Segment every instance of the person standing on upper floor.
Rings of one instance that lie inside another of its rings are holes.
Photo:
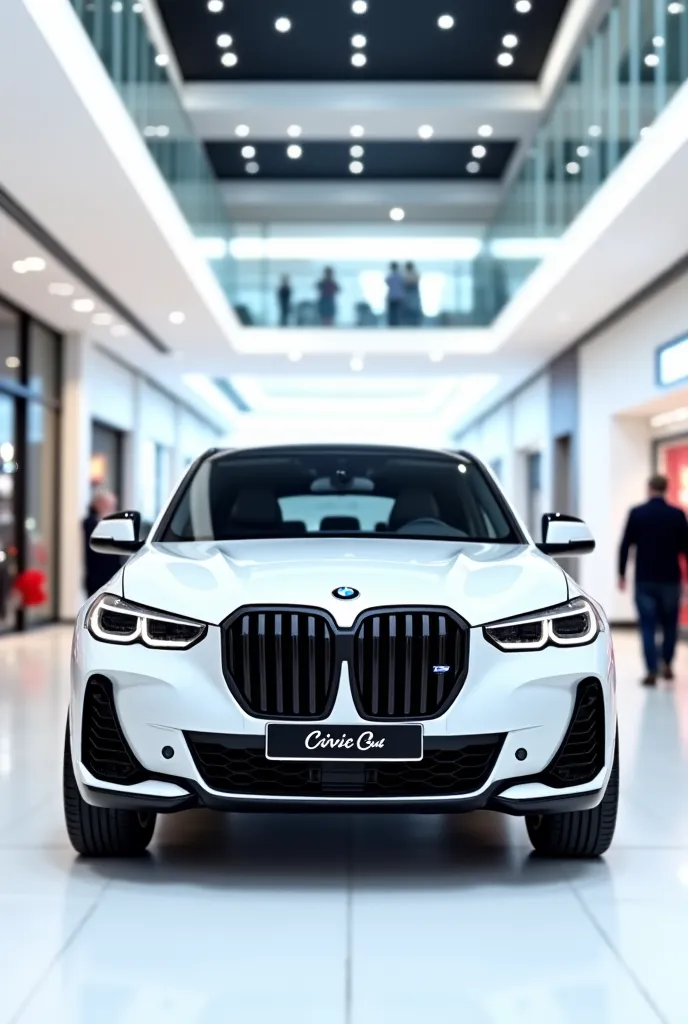
[[[656,474],[650,479],[648,487],[649,497],[647,502],[632,509],[629,514],[619,552],[619,586],[622,591],[626,589],[626,570],[630,549],[635,548],[635,600],[639,616],[647,674],[644,680],[644,685],[655,685],[659,664],[656,636],[657,626],[661,627],[663,636],[662,651],[663,674],[665,679],[673,679],[673,662],[677,639],[681,599],[681,561],[688,558],[688,522],[682,509],[672,506],[666,500],[667,478]]]
[[[336,282],[333,269],[330,267],[325,268],[323,276],[316,286],[319,292],[318,307],[318,312],[321,324],[324,326],[333,326],[336,316],[336,297],[340,290],[340,285]]]
[[[277,294],[281,327],[285,327],[289,325],[291,315],[292,303],[292,289],[289,277],[288,275],[283,275]]]
[[[84,548],[84,587],[89,598],[111,579],[121,565],[121,560],[115,556],[97,553],[91,550],[89,542],[92,533],[101,519],[115,512],[117,507],[116,497],[109,491],[99,491],[94,497],[89,507],[88,514],[82,524]]]
[[[396,327],[401,325],[406,295],[405,283],[404,278],[399,270],[399,264],[396,262],[391,263],[389,272],[386,278],[386,283],[388,291],[387,298],[387,307],[388,325],[391,327]]]
[[[404,282],[405,295],[404,298],[404,322],[410,326],[419,326],[422,319],[422,310],[420,290],[420,276],[413,262],[408,262],[405,267]]]

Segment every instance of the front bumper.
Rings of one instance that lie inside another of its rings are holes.
[[[452,706],[441,716],[424,722],[425,749],[498,735],[501,745],[488,775],[474,791],[457,794],[356,796],[341,792],[298,795],[261,792],[260,784],[235,793],[215,789],[202,777],[187,740],[189,733],[231,737],[233,745],[263,750],[266,722],[248,715],[232,696],[221,670],[221,630],[211,626],[205,639],[188,651],[165,651],[113,645],[96,641],[78,621],[75,635],[70,716],[74,770],[84,800],[96,806],[149,809],[164,813],[199,806],[225,810],[308,809],[437,812],[491,809],[513,814],[586,809],[597,805],[604,795],[612,765],[616,727],[614,664],[608,631],[585,647],[504,654],[485,641],[479,628],[471,630],[470,665],[466,681]],[[99,675],[110,681],[115,709],[124,738],[144,776],[128,786],[97,777],[81,760],[84,698],[88,681]],[[600,771],[583,785],[550,786],[545,773],[562,745],[572,719],[579,685],[586,679],[598,680],[604,705],[604,749]],[[333,711],[318,727],[363,723],[354,706],[345,662]],[[515,751],[526,749],[528,757],[519,761]],[[162,754],[166,747],[175,751],[170,759]]]

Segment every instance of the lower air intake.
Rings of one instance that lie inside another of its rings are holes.
[[[124,785],[133,784],[146,779],[146,773],[133,754],[125,738],[116,714],[111,681],[101,676],[93,676],[87,683],[84,701],[82,724],[82,763],[97,779]]]
[[[579,684],[571,721],[562,745],[544,774],[543,780],[546,784],[558,788],[591,782],[605,766],[605,719],[604,700],[601,685],[598,680],[588,679]]]

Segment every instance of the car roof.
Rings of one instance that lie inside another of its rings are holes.
[[[302,443],[264,446],[246,446],[238,448],[215,448],[208,451],[206,456],[221,457],[227,455],[255,455],[274,456],[305,453],[325,454],[329,452],[338,453],[344,451],[355,453],[363,453],[367,452],[381,454],[418,456],[422,455],[437,456],[456,461],[470,460],[474,461],[473,457],[466,452],[432,448],[421,446],[385,444],[336,443],[320,444]]]

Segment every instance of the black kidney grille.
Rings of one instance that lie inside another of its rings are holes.
[[[110,680],[96,675],[88,681],[85,693],[82,722],[82,763],[97,779],[123,784],[132,784],[147,778],[146,774],[129,747],[117,717]]]
[[[247,710],[266,717],[291,717],[308,718],[321,717],[326,713],[333,690],[334,658],[332,629],[325,617],[315,612],[265,610],[248,610],[233,620],[227,628],[227,666],[238,697]]]
[[[545,773],[544,781],[549,785],[559,787],[586,783],[593,780],[604,767],[605,751],[605,723],[604,700],[601,686],[598,680],[591,679],[580,682],[570,725],[563,743]]]
[[[435,610],[402,610],[400,611],[374,613],[364,618],[356,631],[353,674],[354,693],[361,713],[369,719],[435,717],[452,697],[456,681],[465,668],[466,636],[461,626],[451,615]]]
[[[496,736],[488,742],[467,745],[457,750],[426,750],[422,762],[341,764],[332,762],[279,762],[267,760],[261,749],[233,749],[216,742],[187,734],[187,742],[204,784],[216,791],[258,796],[311,796],[416,797],[446,795],[463,795],[480,790],[488,781],[504,741],[504,736]]]

